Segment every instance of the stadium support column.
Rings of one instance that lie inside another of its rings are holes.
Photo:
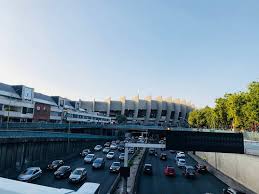
[[[165,120],[168,125],[170,121],[170,119],[171,113],[173,109],[172,98],[173,97],[170,97],[166,99],[167,105],[167,111],[166,120]]]
[[[133,96],[134,105],[135,103],[134,110],[134,114],[133,121],[137,121],[138,114],[139,102],[139,95],[134,97]]]
[[[155,123],[158,124],[160,120],[162,112],[162,103],[163,101],[162,96],[160,96],[156,98],[158,104],[157,108],[158,106],[157,116],[156,114],[156,119]]]
[[[174,121],[173,120],[174,125],[180,126],[179,125],[179,115],[181,107],[180,106],[180,99],[173,99],[173,101],[175,104],[175,108]]]
[[[126,100],[125,96],[121,97],[120,98],[121,104],[122,106],[121,111],[121,115],[125,115],[125,108]]]
[[[182,112],[180,120],[181,123],[185,123],[186,125],[186,100],[182,100],[180,101],[181,103],[181,114]]]
[[[149,121],[151,110],[151,104],[152,98],[153,97],[149,96],[145,98],[146,102],[146,118],[145,116],[144,124],[147,124]]]
[[[104,101],[107,103],[107,110],[106,113],[108,117],[110,114],[111,101],[111,97],[110,97]]]

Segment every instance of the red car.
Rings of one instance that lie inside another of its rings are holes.
[[[176,174],[175,169],[171,166],[166,166],[164,169],[164,174],[167,176],[175,176]]]

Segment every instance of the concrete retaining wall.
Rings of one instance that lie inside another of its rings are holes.
[[[101,140],[73,139],[66,139],[52,138],[54,139],[48,138],[7,138],[3,139],[0,139],[0,176],[4,177],[13,178],[17,176],[17,174],[27,167],[32,166],[39,166],[43,169],[52,161],[56,159],[61,159],[65,160],[79,155],[80,151],[85,148],[92,148],[98,143],[103,144],[105,140]]]
[[[246,155],[239,154],[217,153],[213,153],[207,152],[209,153],[201,152],[196,152],[196,155],[202,158],[218,170],[230,177],[239,183],[243,185],[256,193],[259,193],[259,182],[258,184],[259,176],[259,158],[258,156]]]

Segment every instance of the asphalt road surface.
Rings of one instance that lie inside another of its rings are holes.
[[[72,184],[68,182],[68,178],[59,180],[60,179],[55,179],[54,175],[52,174],[55,172],[49,172],[45,170],[40,178],[31,182],[33,183],[46,186],[58,188],[62,188],[74,190],[78,190],[81,185],[85,182],[92,182],[99,183],[101,184],[100,189],[100,194],[106,194],[114,181],[117,175],[118,174],[111,173],[109,172],[109,168],[114,161],[119,161],[118,157],[121,152],[117,151],[115,151],[115,158],[111,160],[107,160],[105,157],[107,155],[102,152],[103,151],[99,151],[97,152],[93,152],[95,153],[97,157],[103,157],[105,158],[105,169],[92,169],[92,164],[84,164],[83,157],[78,157],[64,163],[66,164],[63,165],[70,165],[73,171],[75,168],[82,167],[87,169],[87,179],[81,183],[79,184]]]
[[[142,173],[144,172],[142,171],[137,194],[204,194],[206,193],[221,194],[223,189],[228,186],[222,182],[218,179],[209,173],[202,175],[198,174],[198,176],[194,179],[189,179],[185,178],[182,174],[182,169],[178,168],[175,162],[174,158],[176,154],[173,154],[168,151],[164,151],[167,153],[168,159],[165,161],[160,160],[159,157],[161,151],[158,151],[158,156],[155,156],[147,154],[146,158],[144,163],[151,163],[153,167],[153,175],[149,176]],[[163,170],[166,165],[172,165],[176,170],[176,177],[168,177],[164,175]],[[190,156],[186,155],[186,165],[194,165],[197,163]]]

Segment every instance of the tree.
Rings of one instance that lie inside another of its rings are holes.
[[[117,123],[122,124],[122,123],[126,123],[127,121],[127,117],[124,115],[117,115],[116,118]]]

